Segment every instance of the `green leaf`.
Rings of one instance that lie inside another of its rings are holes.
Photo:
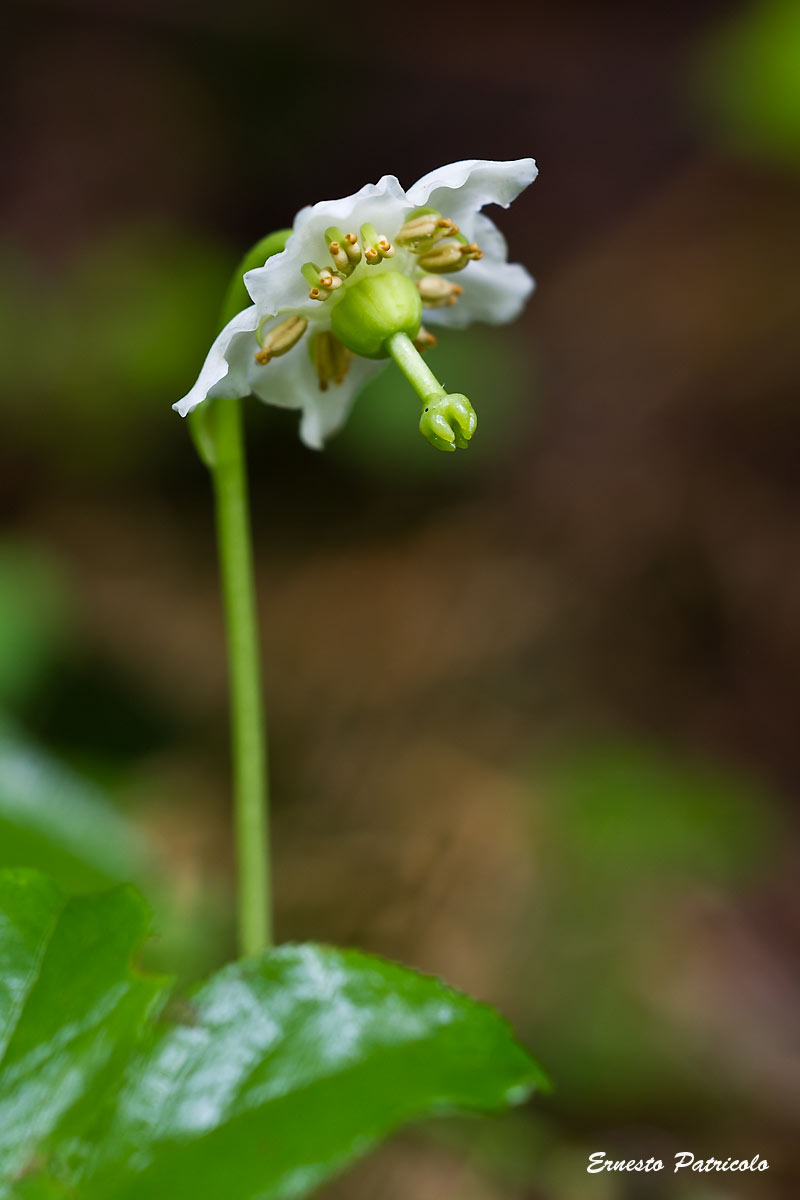
[[[98,1097],[116,1082],[140,1036],[144,1019],[151,1014],[163,991],[162,981],[145,978],[131,968],[131,954],[147,933],[149,914],[143,899],[131,888],[123,887],[98,895],[66,898],[57,885],[35,871],[0,871],[0,1178],[7,1179],[33,1171],[50,1137],[72,1138],[95,1116]]]
[[[93,1171],[87,1195],[129,1200],[159,1195],[188,1196],[284,1197],[302,1195],[402,1123],[425,1115],[465,1108],[494,1110],[523,1099],[544,1079],[497,1014],[431,979],[364,954],[304,945],[285,947],[225,969],[190,996],[192,1023],[168,1030],[134,1067],[120,1096]]]
[[[64,902],[57,889],[40,875],[0,874],[0,957],[4,980],[11,1041],[0,1067],[0,1083],[5,1084],[2,1118],[6,1171],[26,1171],[12,1195],[57,1196],[60,1182],[83,1200],[264,1199],[302,1196],[404,1122],[459,1109],[495,1110],[521,1101],[547,1080],[496,1012],[434,980],[363,953],[292,944],[227,967],[172,1006],[172,1021],[153,1022],[133,1053],[145,1013],[153,1014],[161,986],[132,973],[126,954],[141,941],[141,901],[127,888]],[[94,1097],[94,1122],[89,1128],[86,1100]],[[123,1053],[129,1060],[122,1076],[118,1064]]]

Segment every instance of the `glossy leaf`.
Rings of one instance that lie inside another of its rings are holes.
[[[152,1013],[163,992],[163,984],[155,978],[145,978],[131,968],[131,955],[148,931],[149,914],[145,903],[131,887],[120,887],[99,895],[65,897],[57,885],[37,872],[0,871],[0,1178],[7,1179],[34,1173],[54,1136],[73,1137],[94,1118],[99,1100],[117,1082],[140,1035],[145,1018]]]
[[[364,954],[309,945],[287,946],[226,968],[170,1007],[172,1019],[154,1022],[132,1056],[129,1052],[145,1009],[151,1012],[158,996],[158,983],[141,980],[120,957],[123,941],[132,949],[142,930],[124,911],[136,895],[125,888],[65,903],[43,877],[27,875],[28,898],[20,908],[18,875],[6,889],[11,912],[0,929],[0,952],[8,974],[8,1012],[16,1012],[15,996],[23,996],[10,1069],[22,1059],[39,1080],[40,1107],[34,1112],[32,1084],[5,1099],[7,1169],[29,1169],[12,1194],[21,1197],[58,1196],[61,1182],[82,1200],[143,1200],[154,1197],[265,1200],[303,1195],[404,1122],[457,1109],[495,1110],[519,1102],[547,1081],[496,1012],[448,988],[436,980]],[[46,986],[31,1008],[23,985],[34,948],[45,940]],[[85,937],[83,951],[73,929],[107,930],[108,948]],[[122,1077],[118,1074],[112,1032],[130,1057]],[[89,1127],[83,1101],[91,1089],[96,1101],[95,1119]],[[125,1031],[116,1027],[124,996],[129,1019]],[[108,986],[115,970],[119,992]],[[63,1014],[60,991],[69,999]]]
[[[108,1128],[86,1195],[130,1199],[158,1195],[189,1196],[283,1197],[301,1195],[401,1123],[427,1114],[463,1108],[496,1109],[524,1099],[543,1078],[497,1014],[431,979],[364,954],[305,945],[282,947],[271,954],[226,968],[190,997],[190,1023],[166,1031],[144,1058],[134,1064]]]

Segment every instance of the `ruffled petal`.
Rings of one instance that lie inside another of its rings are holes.
[[[325,307],[308,299],[308,284],[301,274],[303,264],[310,261],[320,266],[331,263],[324,235],[327,228],[337,225],[344,232],[358,232],[362,223],[372,222],[378,233],[392,234],[401,226],[410,207],[405,194],[396,177],[387,175],[376,184],[367,185],[354,195],[335,201],[324,201],[302,209],[295,219],[292,233],[283,252],[269,258],[263,267],[253,269],[245,274],[244,282],[261,315],[274,315],[288,308],[307,313],[310,306]],[[394,269],[393,260],[389,260],[388,269]]]
[[[224,394],[234,399],[249,395],[247,348],[251,359],[257,346],[254,335],[259,323],[256,306],[254,305],[239,313],[225,326],[213,343],[194,385],[186,395],[172,406],[181,416],[186,416],[209,396]]]
[[[466,225],[469,215],[477,212],[487,204],[498,204],[506,208],[536,177],[538,170],[532,157],[504,162],[477,160],[466,160],[436,169],[422,178],[409,189],[408,198],[416,207],[427,206],[433,207],[462,226]]]
[[[473,160],[452,164],[426,175],[406,194],[394,176],[386,176],[349,197],[308,206],[298,214],[285,249],[243,277],[254,304],[237,315],[215,339],[194,387],[172,407],[185,416],[206,399],[218,396],[240,398],[252,393],[269,404],[302,410],[301,436],[307,444],[316,448],[343,423],[359,390],[384,363],[354,358],[344,382],[321,393],[309,350],[310,337],[329,328],[334,305],[310,300],[301,267],[308,261],[323,265],[329,261],[324,231],[331,226],[358,232],[365,221],[392,239],[413,208],[429,204],[455,220],[469,238],[478,241],[484,253],[481,261],[471,262],[457,280],[465,290],[457,306],[426,311],[426,322],[458,328],[477,320],[495,324],[515,319],[535,285],[523,266],[507,263],[507,247],[502,234],[479,210],[489,202],[507,206],[535,177],[538,169],[531,158],[507,163]],[[263,366],[256,362],[256,331],[266,319],[272,325],[290,313],[305,316],[310,324],[304,337],[287,353]],[[415,263],[411,252],[399,246],[394,257],[384,262],[381,269],[413,273]]]

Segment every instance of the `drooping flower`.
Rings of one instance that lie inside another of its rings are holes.
[[[481,209],[492,202],[506,207],[536,178],[537,167],[531,158],[505,162],[469,160],[442,167],[423,177],[406,192],[392,175],[341,200],[320,202],[299,212],[284,250],[243,276],[253,304],[231,319],[214,342],[193,388],[173,407],[184,417],[208,398],[256,396],[270,404],[302,410],[301,438],[315,449],[343,423],[359,390],[390,357],[402,369],[424,404],[419,429],[439,449],[465,448],[478,422],[467,398],[459,394],[448,395],[419,355],[436,340],[420,321],[460,329],[477,320],[498,325],[518,317],[535,284],[524,266],[508,263],[505,238]]]

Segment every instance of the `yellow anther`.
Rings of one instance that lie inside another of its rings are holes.
[[[345,235],[344,242],[344,249],[348,259],[353,266],[357,265],[361,261],[362,255],[362,251],[356,234],[351,232]]]
[[[364,257],[368,265],[376,265],[384,258],[393,257],[394,249],[391,243],[385,235],[379,235],[371,223],[366,223],[361,226],[360,234],[362,244],[364,248]]]
[[[418,351],[422,353],[436,345],[437,341],[436,336],[428,331],[424,326],[420,326],[417,336],[413,341],[413,344]]]
[[[347,247],[346,236],[338,226],[330,226],[324,233],[325,241],[334,263],[335,273],[345,278],[352,274],[353,266],[347,253]]]
[[[337,386],[342,383],[348,371],[353,354],[337,339],[333,333],[327,331],[317,334],[314,339],[312,349],[314,365],[318,376],[320,391],[326,391],[331,381]]]
[[[432,211],[413,217],[402,226],[396,237],[397,244],[407,245],[415,253],[424,253],[433,248],[441,239],[459,234],[459,229],[450,218],[442,217],[437,213]]]
[[[435,214],[425,214],[405,222],[395,237],[398,244],[412,246],[433,236],[437,228],[438,220]]]
[[[365,246],[364,252],[364,258],[369,265],[375,265],[385,258],[392,258],[395,252],[394,248],[389,240],[383,234],[373,240],[370,244]]]
[[[311,286],[309,293],[309,298],[315,300],[325,300],[330,296],[334,288],[341,285],[341,279],[333,274],[328,267],[319,268],[314,263],[309,262],[302,264],[301,273]],[[338,283],[333,281],[337,279]]]
[[[335,240],[330,242],[328,248],[337,270],[346,276],[353,271],[353,266],[341,242]]]
[[[457,241],[453,241],[438,245],[422,254],[419,259],[420,266],[427,271],[437,273],[448,273],[461,270],[468,265],[469,261],[482,258],[482,252],[476,243],[465,243]]]
[[[322,268],[319,273],[319,277],[321,289],[331,292],[341,287],[343,281],[339,275],[332,272],[327,268]]]
[[[305,332],[308,323],[306,317],[294,316],[286,319],[270,329],[262,339],[260,329],[257,335],[262,343],[261,349],[255,354],[255,359],[260,365],[265,365],[274,357],[280,356],[288,352],[298,342]]]
[[[433,308],[451,306],[457,302],[458,297],[462,294],[464,289],[458,284],[443,278],[439,275],[428,275],[418,281],[417,285],[422,301],[425,306]]]

